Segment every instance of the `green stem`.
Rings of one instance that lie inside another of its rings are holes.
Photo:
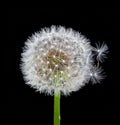
[[[55,93],[57,92],[55,92],[54,97],[54,125],[60,125],[60,92]]]

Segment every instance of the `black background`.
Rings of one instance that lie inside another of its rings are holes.
[[[108,77],[100,84],[91,85],[91,82],[78,91],[73,93],[67,97],[61,96],[61,125],[82,125],[87,124],[100,125],[112,123],[112,124],[117,125],[120,119],[120,106],[119,97],[120,93],[119,70],[119,41],[119,25],[120,27],[119,16],[120,18],[119,10],[115,8],[101,8],[84,10],[76,9],[54,8],[45,8],[40,8],[42,9],[34,8],[9,8],[7,18],[8,16],[8,37],[7,42],[4,49],[4,62],[5,86],[7,96],[5,99],[4,107],[2,113],[6,114],[5,115],[4,124],[6,125],[10,124],[33,125],[53,125],[53,97],[40,94],[25,84],[22,74],[19,68],[21,54],[24,43],[27,39],[33,33],[39,30],[44,27],[48,27],[52,25],[61,25],[66,27],[70,27],[80,32],[84,35],[91,40],[91,44],[94,46],[96,42],[100,41],[101,42],[105,41],[109,47],[109,51],[108,58],[104,64],[102,65]]]

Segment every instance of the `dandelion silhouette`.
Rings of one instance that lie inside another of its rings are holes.
[[[78,32],[77,32],[70,28],[66,29],[64,27],[60,26],[52,26],[49,28],[44,28],[39,32],[36,33],[25,42],[25,47],[24,45],[21,61],[21,69],[25,80],[27,84],[34,88],[41,93],[45,93],[50,95],[54,95],[54,125],[60,125],[60,96],[61,94],[66,96],[70,94],[70,93],[78,90],[87,83],[88,83],[91,79],[92,83],[97,83],[101,81],[104,77],[102,73],[103,71],[101,67],[100,66],[100,62],[103,62],[106,57],[107,51],[108,53],[108,48],[106,44],[104,42],[101,46],[101,44],[96,44],[96,48],[90,45],[90,41]],[[95,65],[94,61],[98,61],[97,65]]]

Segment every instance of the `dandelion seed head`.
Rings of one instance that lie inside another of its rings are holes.
[[[46,93],[52,95],[57,90],[61,92],[61,94],[68,95],[72,92],[78,90],[83,86],[90,80],[94,83],[98,82],[103,78],[101,74],[102,70],[94,67],[94,60],[92,54],[93,48],[90,44],[90,43],[91,42],[78,32],[75,31],[69,28],[67,29],[61,26],[57,27],[53,26],[49,28],[45,28],[31,36],[25,43],[25,48],[24,46],[21,61],[21,68],[23,75],[24,73],[24,78],[26,82],[26,84],[28,84],[34,88],[41,93],[41,92]],[[104,44],[101,48],[99,47],[96,49],[100,55],[105,55],[107,48]],[[99,59],[102,60],[101,56],[99,56]]]

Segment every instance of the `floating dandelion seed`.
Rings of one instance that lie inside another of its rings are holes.
[[[24,75],[24,78],[27,84],[31,86],[41,93],[46,93],[52,95],[54,94],[54,108],[55,112],[54,117],[54,123],[55,125],[59,125],[60,124],[59,120],[60,116],[60,94],[67,95],[68,95],[72,92],[78,90],[83,86],[90,80],[94,83],[99,82],[104,78],[101,73],[102,73],[102,68],[99,67],[99,65],[95,66],[94,63],[93,52],[97,52],[96,58],[98,62],[103,62],[104,58],[106,58],[106,56],[108,48],[106,44],[102,44],[100,47],[100,44],[97,44],[97,48],[93,48],[90,44],[90,43],[91,42],[78,32],[75,31],[69,28],[70,29],[65,29],[65,28],[61,26],[57,27],[55,26],[50,27],[52,28],[45,28],[41,30],[42,31],[36,33],[25,42],[25,47],[23,48],[21,68]]]
[[[94,52],[95,51],[97,55],[96,59],[97,57],[97,61],[103,62],[105,58],[107,58],[106,54],[108,53],[108,46],[104,43],[100,44],[99,42],[97,45],[96,43],[96,48],[94,48]]]

